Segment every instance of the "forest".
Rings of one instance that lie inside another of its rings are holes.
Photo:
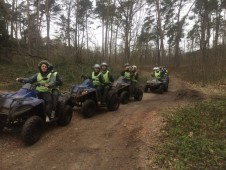
[[[218,69],[223,70],[224,62],[224,56],[226,17],[225,19],[226,0],[128,0],[98,0],[94,1],[88,0],[67,0],[63,1],[57,0],[0,0],[0,20],[1,24],[0,33],[0,47],[1,51],[0,56],[0,61],[14,62],[23,58],[28,62],[30,57],[39,58],[43,58],[55,61],[67,61],[76,63],[87,62],[87,58],[91,61],[105,61],[112,64],[116,63],[133,62],[139,65],[149,64],[154,65],[164,65],[178,68],[185,66],[195,66],[200,67],[202,71],[207,64],[214,62],[216,66],[215,71],[220,72]]]
[[[226,103],[226,0],[0,0],[0,151],[0,161],[1,169],[50,169],[54,170],[69,169],[117,169],[129,170],[164,169],[226,169]],[[109,89],[103,98],[100,90],[96,89],[92,81],[96,80],[101,89],[104,81],[100,82],[95,75],[95,69],[101,71],[101,66],[93,66],[105,62],[105,74],[109,84],[105,85]],[[51,87],[45,82],[50,81],[52,75],[56,78],[62,77],[63,87]],[[53,104],[53,88],[57,93],[54,107],[49,107],[50,113],[54,115],[47,115],[47,104]],[[41,74],[36,74],[36,83],[31,84],[26,78],[38,72],[38,67]],[[159,85],[159,91],[152,91],[150,83],[154,79]],[[48,94],[50,98],[46,101],[38,96],[42,92]],[[34,141],[32,146],[25,146],[21,140]],[[42,68],[48,70],[48,77],[41,77]],[[126,70],[130,83],[124,83]],[[120,84],[119,80],[124,68],[124,75]],[[42,60],[49,60],[47,62],[37,65]],[[137,80],[131,78],[136,72]],[[115,79],[110,82],[109,74]],[[132,74],[131,68],[138,68]],[[44,90],[37,93],[37,89]],[[124,63],[129,63],[125,68]],[[164,69],[164,79],[162,75]]]

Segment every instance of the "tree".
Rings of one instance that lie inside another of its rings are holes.
[[[7,13],[8,9],[6,7],[6,2],[5,4],[4,0],[0,0],[0,47],[7,45],[9,41],[9,35],[7,29]]]
[[[46,57],[49,58],[49,53],[50,37],[50,25],[51,17],[52,15],[56,15],[59,11],[60,13],[61,8],[60,10],[60,5],[56,3],[56,0],[45,0],[45,13],[46,17],[47,31],[47,43],[46,41],[47,45],[46,43],[47,48],[47,52]]]

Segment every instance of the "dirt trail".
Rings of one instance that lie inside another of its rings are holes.
[[[96,170],[109,169],[113,170],[150,169],[158,169],[154,162],[156,148],[160,142],[159,137],[161,134],[161,129],[164,124],[163,119],[159,113],[171,107],[176,107],[186,102],[186,95],[181,101],[178,97],[178,89],[185,89],[184,84],[175,78],[171,78],[170,83],[169,92],[162,94],[145,93],[142,102],[136,102],[132,101],[126,105],[121,105],[117,112],[107,112],[103,109],[93,117],[89,119],[83,119],[82,116],[75,112],[73,119],[70,125],[62,128],[55,125],[48,126],[40,141],[33,146],[27,147],[22,144],[19,133],[17,132],[6,131],[0,134],[0,170],[16,169],[20,170],[30,169],[34,170],[47,169],[84,170],[89,169]]]

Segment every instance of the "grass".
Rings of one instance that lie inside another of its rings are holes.
[[[226,169],[226,101],[221,99],[222,100],[217,100],[207,101],[199,103],[194,106],[185,107],[180,109],[173,113],[167,114],[167,124],[165,128],[165,132],[162,138],[163,144],[159,151],[158,162],[162,169]]]

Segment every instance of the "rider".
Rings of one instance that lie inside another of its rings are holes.
[[[154,67],[153,70],[152,77],[157,78],[155,79],[161,80],[162,78],[162,72],[161,72],[159,67]]]
[[[97,96],[99,102],[101,99],[101,94],[103,87],[103,85],[105,81],[103,75],[100,70],[101,69],[99,64],[95,64],[94,67],[94,71],[92,73],[91,78],[94,86],[97,90]]]
[[[121,77],[122,75],[126,81],[126,82],[130,84],[129,89],[130,93],[133,93],[134,92],[136,88],[135,87],[136,82],[137,82],[134,78],[134,76],[132,72],[131,67],[129,63],[125,63],[124,65],[124,69],[121,73]]]
[[[132,68],[132,73],[134,77],[135,80],[137,81],[139,77],[137,70],[137,66],[135,65],[133,65]]]
[[[59,87],[63,85],[63,82],[61,77],[58,72],[56,72],[53,68],[52,64],[50,64],[49,69],[49,70],[52,74],[54,78],[54,84],[52,88],[52,98],[53,110],[55,113],[56,109],[58,98],[60,94]]]
[[[106,101],[107,97],[107,94],[110,89],[113,82],[114,82],[114,78],[113,77],[108,69],[108,64],[106,62],[102,62],[104,63],[101,63],[101,70],[103,75],[104,81],[105,79],[104,84],[104,90],[103,97],[103,101]]]
[[[38,96],[39,98],[44,100],[46,105],[45,110],[48,117],[50,117],[52,110],[52,102],[51,89],[54,85],[55,83],[54,78],[52,75],[52,74],[49,69],[50,65],[50,64],[48,61],[44,60],[42,60],[38,65],[39,72],[28,78],[16,78],[16,80],[25,83],[31,83],[40,82],[38,83],[42,85],[41,86],[37,86],[36,89],[38,93]]]
[[[131,82],[132,79],[131,68],[129,63],[125,63],[124,65],[124,69],[121,73],[121,76],[123,76],[125,80]]]

